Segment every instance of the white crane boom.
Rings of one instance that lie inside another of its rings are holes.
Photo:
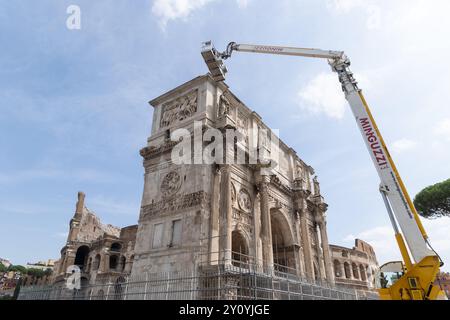
[[[331,59],[342,58],[345,52],[339,51],[329,51],[317,49],[307,48],[286,47],[278,46],[255,45],[243,44],[234,44],[231,50],[237,51],[248,52],[261,53],[272,54],[285,55],[298,56],[320,58]]]

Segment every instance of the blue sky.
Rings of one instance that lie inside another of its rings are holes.
[[[450,178],[450,68],[448,31],[450,3],[445,0],[428,1],[412,0],[381,1],[347,0],[328,1],[186,0],[126,1],[122,0],[12,1],[0,0],[0,41],[5,44],[0,51],[0,256],[19,264],[58,257],[74,210],[77,190],[87,193],[86,204],[106,223],[123,226],[137,223],[143,184],[142,160],[138,152],[145,144],[151,128],[152,111],[147,101],[182,83],[207,72],[200,54],[201,42],[210,39],[222,50],[230,42],[312,47],[346,51],[352,60],[352,66],[412,197],[424,187]],[[238,97],[261,115],[270,128],[280,129],[281,138],[296,150],[301,158],[315,168],[327,203],[329,239],[331,243],[352,246],[355,235],[373,244],[381,262],[399,257],[387,215],[378,191],[378,178],[336,79],[325,62],[298,58],[237,53],[228,62],[227,83]],[[424,223],[435,247],[450,265],[449,217]],[[72,3],[81,8],[81,30],[66,29],[67,8]]]

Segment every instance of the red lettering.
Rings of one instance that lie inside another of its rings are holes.
[[[377,162],[380,167],[383,167],[387,165],[387,162],[383,151],[381,147],[377,137],[375,134],[371,124],[368,118],[360,118],[359,120],[368,142]]]

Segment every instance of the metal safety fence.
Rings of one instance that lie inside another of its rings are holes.
[[[104,279],[100,284],[83,284],[80,289],[68,289],[66,285],[38,286],[22,287],[19,293],[18,299],[23,300],[256,300],[350,300],[365,299],[369,297],[359,295],[357,291],[342,287],[334,287],[312,283],[300,278],[295,278],[292,274],[284,275],[279,272],[270,274],[261,273],[255,268],[251,269],[233,265],[218,265],[206,267],[200,267],[185,271],[160,273],[146,273],[134,276]]]

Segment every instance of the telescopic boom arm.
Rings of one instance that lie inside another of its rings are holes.
[[[381,181],[380,186],[380,191],[387,209],[404,262],[406,271],[420,270],[413,274],[408,278],[421,274],[420,286],[423,299],[432,298],[435,292],[431,283],[439,270],[440,260],[435,252],[428,247],[428,238],[415,208],[383,140],[368,105],[349,68],[350,61],[343,51],[329,51],[317,49],[259,45],[239,44],[232,42],[228,45],[226,51],[222,53],[218,52],[210,41],[203,44],[202,55],[215,81],[224,81],[227,70],[222,61],[231,57],[233,51],[296,56],[327,59],[333,71],[337,73],[345,96],[350,106],[365,143]],[[400,289],[406,287],[402,281],[398,281]],[[391,299],[399,293],[390,293]],[[423,275],[427,267],[429,276]],[[416,290],[410,286],[409,291]]]

